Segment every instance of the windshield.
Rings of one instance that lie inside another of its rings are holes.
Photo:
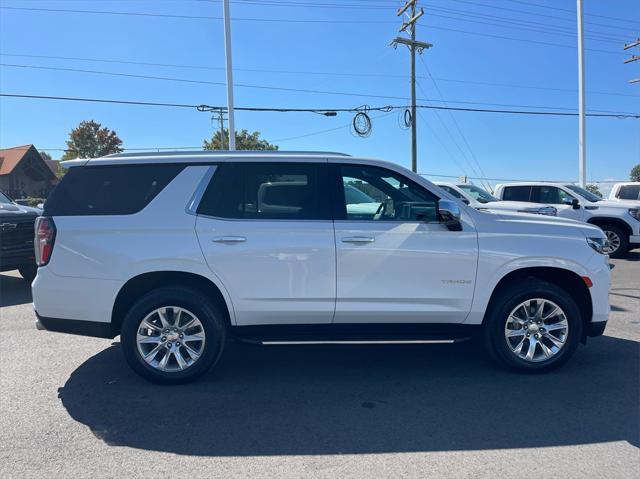
[[[5,195],[1,192],[0,193],[0,203],[12,203],[12,201]]]
[[[601,197],[594,194],[585,189],[575,185],[570,184],[565,185],[567,188],[581,196],[588,201],[595,202],[602,201]]]
[[[499,199],[493,196],[486,191],[474,185],[466,184],[460,184],[455,185],[462,190],[467,194],[477,201],[484,204],[491,202],[499,201]]]

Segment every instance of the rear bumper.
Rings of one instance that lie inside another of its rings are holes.
[[[36,312],[37,319],[36,322],[36,329],[41,330],[88,336],[103,338],[113,338],[114,336],[111,331],[110,323],[106,323],[98,322],[45,317],[41,316]]]

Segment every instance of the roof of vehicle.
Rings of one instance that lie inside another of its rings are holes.
[[[633,186],[640,185],[640,182],[630,181],[626,181],[628,182],[619,182],[614,184],[613,186]]]
[[[510,186],[535,186],[539,185],[560,186],[570,185],[574,184],[570,182],[538,181],[524,181],[520,182],[515,182],[501,183],[496,185],[496,189],[501,187]]]
[[[112,164],[137,163],[184,163],[225,161],[229,159],[258,159],[268,157],[306,159],[319,158],[338,158],[351,157],[347,154],[336,152],[314,151],[291,151],[271,150],[249,151],[205,150],[186,151],[145,152],[125,153],[117,153],[98,158],[88,159],[80,158],[66,161],[61,164],[66,168],[83,165],[90,163],[103,165]]]

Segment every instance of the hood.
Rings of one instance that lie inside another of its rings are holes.
[[[24,206],[19,205],[11,203],[0,203],[0,217],[9,217],[14,218],[19,217],[38,216],[42,213],[41,209]]]
[[[547,208],[550,206],[545,204],[535,204],[530,202],[508,201],[496,201],[494,202],[486,203],[481,205],[482,208],[499,210],[538,210],[542,208]]]
[[[638,208],[640,201],[632,200],[611,200],[606,199],[599,201],[595,202],[591,202],[588,204],[600,207],[627,208]]]
[[[494,232],[539,235],[578,236],[598,238],[605,238],[603,231],[599,227],[582,222],[562,217],[539,215],[533,215],[529,213],[511,212],[504,212],[493,211],[492,214],[484,215],[482,228]],[[480,225],[477,229],[481,230]]]

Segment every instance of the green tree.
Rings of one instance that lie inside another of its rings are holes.
[[[638,164],[633,167],[630,173],[630,180],[633,181],[639,182],[640,180],[640,164]]]
[[[602,198],[603,195],[602,194],[597,184],[587,184],[586,186],[586,190]]]
[[[60,160],[66,160],[78,158],[94,158],[123,151],[122,146],[122,140],[117,136],[116,132],[105,127],[93,120],[83,121],[69,133],[69,140],[66,140],[67,150]]]
[[[270,143],[266,140],[260,138],[260,132],[256,131],[249,133],[245,128],[241,131],[236,133],[236,150],[278,150],[278,146]],[[224,128],[224,138],[222,138],[219,130],[214,133],[210,141],[205,139],[203,142],[203,149],[208,150],[217,150],[228,149],[228,130]]]

